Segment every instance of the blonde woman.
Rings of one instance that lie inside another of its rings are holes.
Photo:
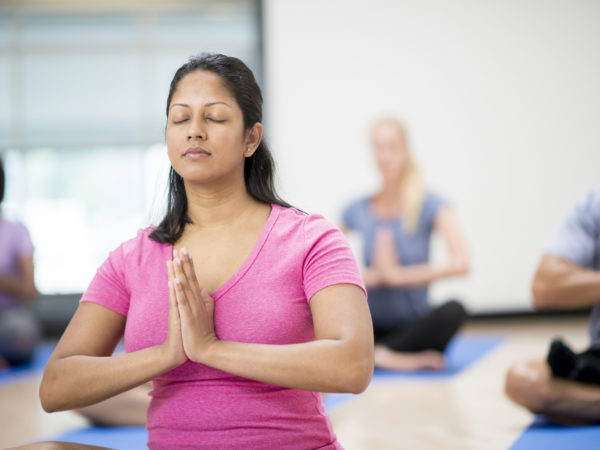
[[[376,122],[371,131],[375,159],[382,178],[382,186],[377,194],[357,199],[343,211],[343,228],[359,232],[364,242],[365,269],[362,276],[367,287],[375,335],[375,365],[380,368],[394,370],[441,370],[444,366],[443,351],[468,315],[458,301],[450,301],[436,308],[430,306],[428,300],[428,286],[438,279],[466,274],[468,270],[468,257],[462,237],[450,208],[443,198],[426,190],[419,170],[408,148],[405,129],[401,122],[391,117]],[[430,242],[433,233],[440,233],[447,247],[448,259],[444,265],[432,265],[429,258]]]

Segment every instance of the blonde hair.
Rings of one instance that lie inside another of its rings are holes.
[[[401,180],[399,187],[403,211],[402,211],[405,230],[411,234],[416,232],[419,226],[419,222],[421,211],[425,197],[425,191],[424,182],[421,170],[417,164],[413,155],[409,149],[407,139],[406,129],[403,123],[398,119],[391,117],[386,117],[378,120],[372,125],[371,130],[373,131],[378,127],[384,125],[390,126],[394,128],[404,141],[405,147],[405,158],[403,166]]]

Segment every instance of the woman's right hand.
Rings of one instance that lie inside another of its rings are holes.
[[[167,358],[171,360],[174,368],[186,362],[188,359],[184,350],[182,335],[181,322],[173,283],[169,281],[168,285],[169,293],[169,304],[168,327],[167,337],[165,341],[161,346]],[[167,268],[169,275],[169,280],[174,279],[174,272],[173,261],[167,261]]]

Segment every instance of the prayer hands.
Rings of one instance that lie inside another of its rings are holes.
[[[218,341],[214,331],[213,317],[214,313],[214,301],[205,289],[201,288],[196,277],[191,256],[186,250],[184,249],[178,251],[174,249],[173,260],[167,262],[169,281],[170,312],[169,317],[169,335],[177,333],[177,323],[179,324],[180,342],[185,356],[195,362],[204,362],[206,354],[213,344]],[[176,312],[173,308],[174,303],[176,307]]]
[[[392,229],[386,226],[377,228],[375,239],[372,262],[371,266],[367,268],[363,271],[363,279],[368,288],[387,284],[390,272],[401,266],[401,260],[397,252]]]

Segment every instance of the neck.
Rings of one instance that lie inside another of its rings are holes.
[[[394,203],[398,203],[401,198],[401,192],[400,188],[401,182],[401,177],[396,177],[392,178],[384,178],[383,183],[378,195],[379,199],[385,202]]]
[[[184,182],[188,204],[188,215],[196,228],[210,228],[226,226],[236,222],[238,218],[256,207],[259,203],[248,194],[243,176],[225,182],[209,183],[200,183]]]

